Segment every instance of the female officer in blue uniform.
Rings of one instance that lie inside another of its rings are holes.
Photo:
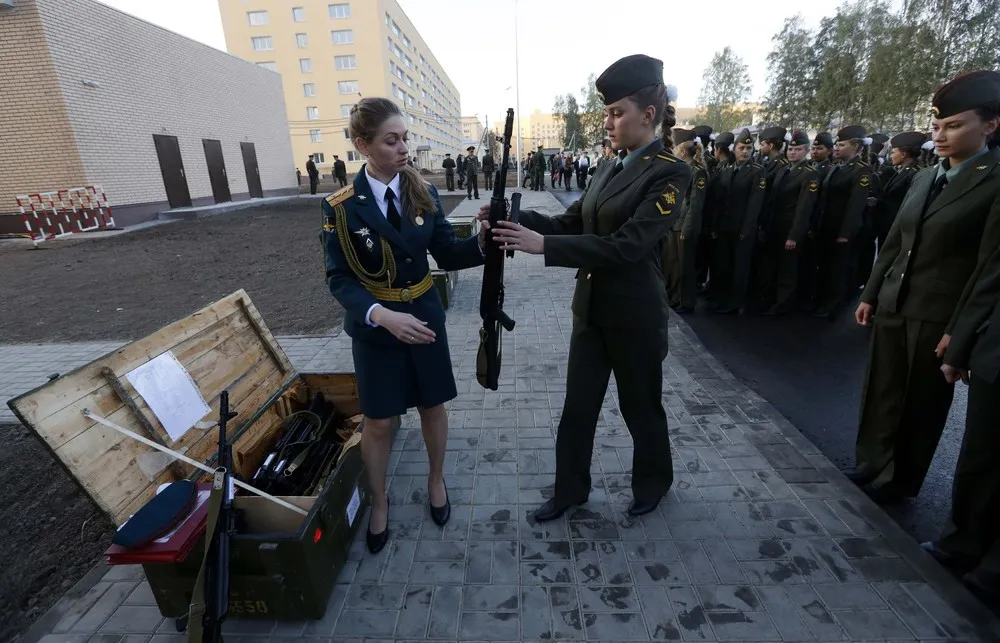
[[[440,205],[436,189],[424,181],[408,164],[407,129],[399,106],[386,98],[364,98],[350,110],[350,135],[355,146],[368,160],[351,185],[327,197],[322,204],[326,278],[331,292],[346,311],[344,330],[351,336],[361,409],[365,417],[361,447],[372,492],[372,508],[367,537],[368,550],[376,554],[388,542],[388,501],[384,482],[390,453],[390,425],[393,418],[417,406],[430,463],[428,493],[432,519],[443,527],[450,515],[450,504],[442,475],[447,435],[447,413],[443,404],[457,396],[445,328],[445,311],[432,279],[427,257],[429,251],[441,269],[451,271],[482,265],[481,236],[457,241]]]

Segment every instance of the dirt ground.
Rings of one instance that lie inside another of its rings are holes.
[[[139,339],[243,287],[274,334],[320,334],[338,331],[344,314],[324,284],[323,254],[318,236],[320,229],[320,203],[314,200],[296,199],[198,219],[174,222],[106,238],[68,238],[42,244],[38,251],[22,242],[0,242],[0,343],[16,343]],[[451,196],[441,198],[448,213],[460,200]]]
[[[0,551],[0,640],[10,641],[45,613],[69,589],[97,564],[109,545],[113,532],[111,523],[53,459],[33,434],[22,426],[0,426],[3,447],[0,451],[0,542],[4,543]]]

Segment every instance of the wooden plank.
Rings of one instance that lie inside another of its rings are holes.
[[[20,396],[12,401],[13,405],[30,426],[36,426],[43,420],[84,396],[93,392],[96,383],[100,381],[100,368],[107,365],[120,373],[126,373],[166,351],[171,349],[203,332],[217,322],[239,312],[236,298],[246,295],[240,290],[184,319],[169,325],[145,338],[131,343],[34,390]]]
[[[338,409],[349,416],[361,413],[355,373],[302,374],[303,381],[309,386],[311,395],[318,391],[322,393],[334,402]]]
[[[130,466],[122,476],[101,490],[101,494],[111,506],[114,520],[123,522],[154,495],[156,487],[172,479],[170,472],[162,472],[153,482],[136,466]],[[260,392],[263,388],[259,375],[260,371],[272,373],[262,384],[275,387],[280,386],[282,377],[270,360],[265,358],[260,361],[246,377],[228,388],[231,398],[231,409],[244,416],[250,416],[266,398]],[[203,462],[217,453],[218,427],[201,433],[196,442],[189,447],[185,454],[193,459]],[[214,414],[218,416],[219,400],[216,395],[211,404]],[[229,433],[230,437],[238,430],[239,421],[232,421]],[[195,472],[194,467],[185,464],[186,478]],[[241,399],[240,404],[233,403],[237,399]]]
[[[115,372],[110,367],[102,367],[102,374],[105,379],[132,414],[143,430],[144,435],[165,448],[166,445],[160,434],[153,426],[146,414],[140,409]],[[169,467],[177,478],[184,476],[179,462],[172,462]]]
[[[36,420],[32,427],[53,449],[57,449],[75,437],[97,424],[83,417],[79,413],[86,407],[105,418],[123,408],[123,404],[111,388],[102,379],[92,381],[92,389],[83,393],[78,397],[55,412]],[[249,322],[235,311],[232,315],[211,326],[205,333],[188,338],[184,343],[176,346],[172,349],[179,362],[185,366],[199,359],[216,348],[233,335],[249,328]],[[110,363],[98,361],[89,366],[96,365],[98,378],[100,369]],[[144,401],[139,407],[146,409]]]
[[[290,369],[290,365],[286,364],[279,354],[280,348],[276,346],[272,346],[271,342],[276,340],[272,337],[267,336],[261,325],[250,310],[246,299],[240,298],[238,303],[243,313],[249,320],[257,336],[260,340],[268,353],[274,361],[279,370],[283,373],[287,373]]]

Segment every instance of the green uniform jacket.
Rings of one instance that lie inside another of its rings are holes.
[[[947,324],[946,333],[951,334],[963,304],[968,299],[980,270],[1000,242],[1000,148],[996,148],[963,169],[924,212],[924,205],[937,174],[936,166],[917,173],[890,229],[884,250],[880,253],[861,297],[862,301],[913,319]]]
[[[971,369],[977,376],[994,383],[1000,373],[1000,247],[997,247],[981,272],[955,323],[950,344],[943,361],[953,367]]]
[[[676,220],[673,226],[673,230],[680,233],[688,240],[692,239],[701,233],[702,227],[702,213],[705,202],[708,179],[708,172],[702,165],[692,165],[693,172],[692,179],[687,190],[680,216]]]
[[[788,231],[786,237],[782,242],[789,240],[802,243],[806,237],[819,194],[820,179],[814,167],[803,162],[798,164],[786,164],[771,184],[769,197],[772,211],[771,228],[767,233]]]
[[[666,328],[669,307],[661,263],[661,250],[667,234],[677,217],[692,174],[691,166],[664,151],[659,139],[612,179],[615,163],[607,163],[599,169],[580,198],[561,215],[551,217],[531,211],[521,211],[519,222],[545,236],[544,257],[545,265],[578,268],[577,282],[572,305],[573,313],[587,323],[599,326],[625,328]]]
[[[819,209],[819,230],[829,235],[833,235],[853,240],[863,226],[865,213],[872,186],[872,178],[871,167],[856,157],[854,159],[834,165],[827,172],[823,179]]]

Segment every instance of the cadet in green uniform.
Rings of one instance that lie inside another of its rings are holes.
[[[534,157],[534,181],[533,190],[538,191],[544,191],[544,181],[547,165],[543,145],[538,145],[538,149]]]
[[[715,140],[712,127],[707,125],[699,125],[694,128],[695,134],[701,142],[703,150],[705,150],[705,168],[710,177],[714,172],[718,162],[713,153],[708,153],[711,142]]]
[[[816,171],[807,161],[810,139],[805,132],[798,130],[790,138],[787,154],[789,161],[778,170],[769,189],[769,200],[770,217],[764,232],[766,241],[761,258],[760,289],[766,303],[770,306],[765,313],[769,315],[790,313],[795,301],[800,258],[798,248],[805,241],[819,192],[819,177]]]
[[[714,243],[711,279],[713,286],[713,297],[717,303],[713,311],[724,315],[744,311],[748,294],[749,276],[753,254],[758,236],[758,221],[766,192],[766,179],[763,167],[749,159],[753,150],[753,139],[748,129],[743,129],[735,138],[735,162],[722,177],[726,183],[720,196],[722,200],[714,203],[713,221]]]
[[[857,260],[854,278],[852,283],[858,288],[863,288],[870,276],[876,254],[876,243],[878,227],[876,220],[876,210],[877,198],[881,195],[893,173],[891,166],[885,162],[885,156],[881,153],[889,138],[886,134],[876,133],[864,140],[870,145],[867,158],[863,159],[871,167],[872,181],[869,199],[863,215],[861,228],[858,234],[858,241],[856,247]]]
[[[982,270],[969,298],[957,316],[952,338],[944,357],[942,369],[947,380],[953,383],[961,379],[969,385],[965,432],[953,480],[951,510],[939,542],[922,543],[923,548],[948,566],[967,572],[963,579],[970,588],[989,599],[1000,600],[1000,522],[996,519],[1000,511],[1000,478],[995,460],[1000,450],[1000,247]],[[993,209],[1000,212],[1000,202],[994,201]]]
[[[849,126],[839,130],[836,142],[839,163],[831,168],[822,185],[817,236],[818,268],[817,317],[830,318],[847,299],[856,271],[855,251],[872,185],[871,168],[862,158],[867,142],[864,127]]]
[[[695,130],[674,129],[672,135],[677,156],[693,167],[693,175],[684,199],[680,215],[669,233],[663,254],[663,267],[666,280],[671,308],[681,314],[694,313],[697,297],[697,271],[695,259],[702,226],[702,211],[707,189],[708,175],[704,165],[704,154]]]
[[[714,171],[710,172],[705,204],[702,211],[702,234],[696,258],[698,269],[698,281],[699,287],[706,290],[706,298],[710,307],[716,306],[721,300],[720,288],[726,280],[720,279],[713,282],[710,269],[715,262],[714,256],[718,234],[716,227],[716,221],[720,212],[727,202],[731,179],[731,170],[735,163],[733,148],[735,144],[735,135],[731,132],[723,132],[713,140],[712,155],[716,161]]]
[[[918,161],[921,155],[922,147],[927,140],[927,135],[916,131],[897,134],[890,140],[891,154],[891,163],[888,176],[882,179],[879,192],[873,208],[873,222],[879,253],[884,248],[889,229],[897,214],[913,179],[919,170]]]
[[[939,370],[959,313],[984,262],[1000,245],[1000,149],[988,149],[987,143],[995,126],[1000,93],[1000,77],[994,72],[976,72],[959,76],[940,88],[932,98],[933,137],[941,163],[916,174],[861,298],[855,317],[860,325],[868,325],[875,314],[860,416],[855,471],[848,477],[860,484],[870,483],[869,493],[877,502],[895,502],[918,494],[945,424],[953,396],[953,386],[944,379]]]
[[[350,131],[355,147],[368,159],[351,185],[327,197],[322,203],[326,280],[330,291],[345,310],[344,330],[351,338],[360,407],[365,419],[361,448],[372,496],[372,507],[366,542],[372,554],[381,550],[389,539],[386,476],[391,447],[390,434],[391,419],[417,407],[429,460],[428,495],[432,520],[443,527],[451,513],[443,472],[449,420],[444,404],[458,395],[446,333],[444,308],[430,275],[428,252],[443,270],[458,270],[484,264],[484,233],[459,242],[443,212],[436,188],[425,182],[414,168],[408,166],[407,130],[400,107],[390,99],[367,97],[351,107]]]
[[[671,154],[671,129],[675,123],[672,91],[663,85],[663,62],[644,55],[632,55],[614,62],[596,81],[596,88],[606,106],[604,126],[614,146],[628,153],[622,162],[605,165],[597,172],[581,198],[562,215],[551,217],[528,211],[521,213],[520,225],[503,222],[492,232],[502,247],[543,255],[546,265],[578,268],[572,308],[574,317],[567,370],[566,396],[557,433],[555,493],[533,516],[540,522],[559,518],[569,507],[585,502],[591,491],[591,467],[595,433],[611,374],[616,375],[621,413],[634,442],[631,482],[634,497],[628,510],[632,516],[652,512],[673,483],[673,469],[666,414],[662,402],[663,362],[667,354],[667,295],[661,269],[661,247],[679,212],[692,175],[691,167]],[[489,218],[485,206],[480,212],[480,219]],[[657,136],[657,127],[662,121],[663,137]]]

